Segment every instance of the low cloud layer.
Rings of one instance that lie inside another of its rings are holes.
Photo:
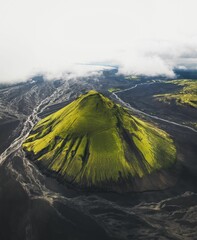
[[[9,82],[25,80],[38,73],[43,73],[49,78],[57,78],[60,76],[66,76],[69,71],[69,77],[84,76],[97,73],[98,67],[87,67],[87,63],[102,63],[119,66],[119,73],[124,74],[143,74],[151,76],[160,75],[164,75],[174,77],[173,71],[174,67],[190,68],[196,68],[197,52],[197,20],[196,9],[197,5],[196,0],[87,0],[80,1],[76,0],[28,0],[10,0],[0,1],[0,30],[1,34],[0,45],[0,82]]]

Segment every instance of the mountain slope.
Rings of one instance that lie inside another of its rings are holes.
[[[174,145],[168,134],[157,128],[132,116],[123,108],[95,91],[92,91],[80,97],[65,107],[43,119],[37,124],[23,145],[24,149],[30,157],[38,161],[39,164],[56,173],[60,178],[77,185],[84,187],[100,187],[109,189],[113,189],[126,182],[127,190],[136,188],[132,184],[133,179],[141,179],[161,169],[165,169],[169,167],[175,162],[176,156],[176,150]],[[163,183],[166,184],[166,180],[160,179]],[[159,189],[163,185],[159,183]]]

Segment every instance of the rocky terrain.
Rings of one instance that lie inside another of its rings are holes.
[[[158,83],[154,83],[151,79],[140,79],[134,82],[107,72],[99,78],[94,77],[83,80],[64,81],[60,80],[47,82],[42,79],[37,79],[24,83],[0,87],[1,118],[0,125],[1,129],[0,182],[0,223],[1,227],[0,239],[16,240],[27,239],[77,239],[81,240],[86,239],[114,239],[124,240],[131,239],[185,239],[192,240],[196,238],[197,198],[196,192],[197,170],[196,158],[197,154],[197,133],[193,127],[182,122],[183,114],[179,117],[175,111],[165,113],[167,108],[156,110],[157,106],[153,104],[142,108],[142,98],[138,95],[141,93],[146,98]],[[176,164],[178,175],[176,184],[165,190],[136,193],[129,193],[119,194],[107,192],[85,192],[60,183],[55,179],[42,173],[39,167],[26,157],[22,148],[22,144],[36,124],[43,118],[48,116],[74,100],[82,93],[94,89],[105,94],[119,104],[126,107],[132,116],[149,122],[172,137],[177,153],[177,160]],[[109,88],[121,89],[123,92],[109,93]],[[169,85],[161,84],[164,93]],[[130,89],[124,93],[123,89]]]

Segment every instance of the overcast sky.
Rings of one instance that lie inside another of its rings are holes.
[[[0,82],[23,80],[37,73],[43,73],[53,76],[58,76],[67,71],[71,71],[75,72],[79,75],[85,73],[78,64],[81,63],[94,63],[96,62],[119,65],[119,69],[120,73],[129,74],[144,74],[151,75],[164,74],[173,77],[173,69],[175,66],[196,68],[197,52],[197,0],[0,0]]]

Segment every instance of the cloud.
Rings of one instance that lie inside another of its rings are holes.
[[[166,63],[160,58],[157,56],[138,56],[131,60],[126,63],[127,62],[120,63],[120,65],[119,72],[123,74],[129,75],[130,74],[141,75],[156,76],[160,75],[164,75],[168,77],[175,77],[175,75],[171,66]]]
[[[0,44],[0,82],[8,82],[25,80],[35,74],[40,73],[44,73],[50,78],[56,78],[59,76],[70,77],[85,76],[96,73],[98,69],[94,71],[87,68],[87,66],[79,67],[79,63],[83,64],[96,62],[112,64],[116,64],[120,65],[119,72],[125,74],[143,74],[153,76],[159,74],[173,77],[173,68],[180,65],[188,68],[192,67],[196,67],[197,53],[197,16],[195,12],[197,5],[196,0],[100,0],[57,0],[16,0],[0,0],[0,31],[1,35]]]
[[[65,80],[76,79],[82,77],[88,77],[92,76],[97,77],[103,74],[101,73],[105,70],[113,69],[113,67],[96,65],[82,64],[75,64],[73,65],[68,67],[69,70],[65,71],[61,71],[51,72],[50,71],[46,72],[41,72],[40,74],[44,75],[44,78],[47,80],[61,79]]]

